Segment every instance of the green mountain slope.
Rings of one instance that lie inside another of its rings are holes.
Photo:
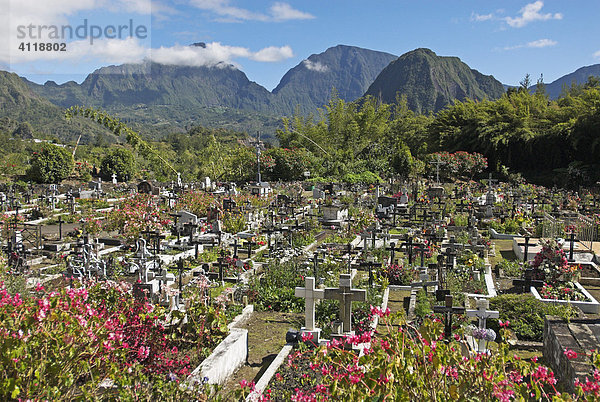
[[[278,85],[273,91],[278,103],[290,113],[294,111],[297,106],[303,114],[314,112],[318,108],[322,108],[328,101],[334,88],[342,100],[352,101],[362,96],[369,86],[377,76],[396,56],[386,53],[351,46],[339,45],[318,54],[313,54],[285,74]]]
[[[11,132],[20,123],[29,122],[37,136],[55,137],[68,141],[75,141],[81,133],[83,141],[89,142],[100,134],[112,137],[106,130],[82,119],[75,119],[68,123],[64,118],[64,110],[32,91],[28,86],[17,74],[0,71],[0,112],[1,124],[0,129]]]
[[[492,76],[486,76],[472,69],[457,57],[444,57],[438,56],[432,51],[428,49],[416,49],[401,56],[389,64],[378,76],[365,93],[388,103],[395,102],[397,94],[405,96],[408,102],[408,107],[414,111],[425,113],[431,111],[435,112],[452,103],[454,99],[462,100],[469,98],[479,100],[486,99],[498,99],[504,92],[503,85]]]

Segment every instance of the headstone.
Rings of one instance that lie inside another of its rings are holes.
[[[313,334],[313,342],[318,343],[319,339],[320,329],[315,327],[315,314],[316,300],[325,298],[324,290],[315,288],[315,277],[305,277],[305,287],[295,287],[295,296],[300,297],[305,299],[305,325],[302,329],[302,332],[309,332]]]
[[[340,303],[340,319],[342,323],[342,333],[351,333],[351,314],[352,308],[351,306],[353,301],[366,301],[366,291],[361,289],[353,289],[351,286],[351,274],[340,274],[339,288],[326,288],[324,291],[324,298],[329,299],[338,300]]]

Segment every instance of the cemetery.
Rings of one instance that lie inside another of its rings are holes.
[[[568,203],[570,193],[530,186],[500,183],[490,177],[468,182],[428,180],[396,181],[374,185],[315,185],[279,182],[261,186],[269,191],[206,180],[202,183],[103,183],[97,179],[87,186],[55,185],[5,186],[2,192],[2,302],[3,394],[16,398],[126,398],[166,395],[187,399],[206,397],[227,400],[281,400],[362,399],[404,388],[411,399],[435,399],[440,395],[477,398],[540,395],[542,399],[563,392],[592,396],[598,379],[596,347],[600,334],[600,276],[596,251],[600,247],[597,224],[588,215],[593,206],[586,195],[579,204]]]

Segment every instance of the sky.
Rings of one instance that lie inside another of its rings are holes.
[[[485,0],[378,0],[370,1],[348,0],[173,0],[0,0],[0,23],[0,35],[5,38],[0,45],[0,69],[13,72],[40,84],[50,79],[60,84],[70,80],[80,82],[90,73],[101,66],[143,62],[150,60],[164,64],[217,66],[223,63],[232,64],[247,74],[249,79],[272,90],[287,71],[310,56],[340,43],[399,55],[423,46],[442,56],[455,56],[483,74],[492,75],[504,84],[517,85],[528,73],[534,82],[543,75],[543,81],[548,83],[583,66],[600,63],[600,0],[545,1]],[[206,47],[190,47],[195,42],[204,42]]]

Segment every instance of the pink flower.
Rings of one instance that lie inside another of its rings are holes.
[[[507,320],[504,322],[503,322],[499,320],[499,326],[502,328],[506,328],[510,325],[510,321],[508,320]]]
[[[302,341],[305,342],[313,340],[314,336],[312,332],[303,332],[302,335]]]
[[[564,355],[569,359],[574,359],[578,357],[578,354],[574,351],[570,349],[566,349],[564,352]]]

